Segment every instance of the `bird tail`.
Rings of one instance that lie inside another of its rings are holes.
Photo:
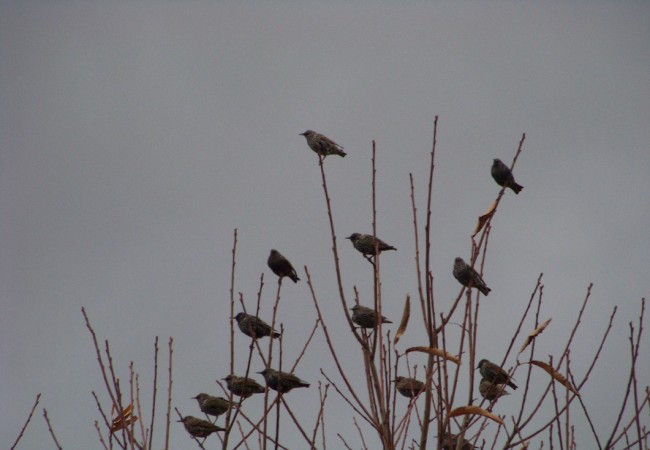
[[[281,335],[281,333],[276,332],[272,332],[272,337],[275,338],[279,338]]]
[[[513,383],[514,382],[508,381],[507,384],[511,388],[516,390],[519,387]]]
[[[491,289],[489,287],[485,286],[479,286],[481,287],[477,287],[481,292],[482,293],[486,296],[491,292]]]
[[[518,194],[523,188],[524,187],[520,185],[515,182],[511,184],[510,187],[515,193],[516,194]]]
[[[337,153],[339,156],[344,157],[348,154],[347,153],[339,149]]]
[[[297,276],[298,275],[294,273],[294,274],[289,275],[290,279],[295,283],[296,283],[301,279]]]

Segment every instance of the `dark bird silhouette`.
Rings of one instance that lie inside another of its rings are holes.
[[[487,296],[491,290],[485,283],[477,271],[465,263],[463,259],[456,256],[452,273],[455,278],[464,286],[468,288],[475,287],[482,293]]]
[[[507,372],[497,365],[493,363],[486,359],[479,360],[478,368],[483,378],[489,381],[494,384],[506,384],[512,388],[517,390],[517,386],[511,381],[512,379]]]
[[[509,395],[509,392],[505,391],[505,387],[504,384],[496,384],[485,378],[482,378],[479,387],[479,392],[483,398],[489,401],[493,401],[502,396]]]
[[[424,383],[420,381],[413,378],[399,376],[395,378],[396,388],[400,394],[404,396],[409,398],[413,398],[417,396],[425,388]]]
[[[375,328],[379,325],[378,314],[374,309],[359,305],[354,305],[351,309],[353,312],[351,320],[356,324],[362,328]],[[381,315],[381,323],[393,323],[385,317]]]
[[[458,448],[461,450],[472,450],[476,448],[475,446],[471,445],[468,440],[464,439],[460,442],[460,447],[458,447],[460,436],[459,435],[443,433],[440,440],[441,442],[441,450],[455,450]]]
[[[503,163],[500,159],[494,159],[493,164],[491,168],[491,175],[498,185],[509,188],[517,195],[523,188],[523,186],[517,184],[511,171],[509,167]]]
[[[182,422],[187,432],[193,436],[199,438],[207,438],[211,433],[221,431],[226,431],[225,429],[217,426],[208,421],[204,420],[191,416],[186,416],[177,422]]]
[[[268,368],[258,372],[264,376],[267,387],[281,393],[285,393],[290,391],[295,388],[306,387],[310,387],[309,383],[305,382],[293,374],[278,371]]]
[[[321,134],[315,132],[311,130],[308,130],[301,134],[306,138],[309,147],[321,157],[323,158],[329,155],[336,155],[344,157],[348,154],[343,151],[343,147],[332,140]]]
[[[281,278],[288,277],[295,283],[300,280],[295,270],[290,262],[281,254],[276,250],[272,249],[268,258],[267,263],[268,265],[275,274]]]
[[[272,336],[273,338],[277,338],[281,336],[281,334],[272,329],[271,326],[258,317],[241,312],[235,316],[239,329],[246,335],[255,339],[268,336]]]
[[[202,412],[206,414],[211,415],[217,417],[225,413],[232,407],[236,407],[238,405],[233,405],[226,399],[222,397],[217,397],[209,395],[205,393],[201,393],[196,396],[192,399],[196,399]]]
[[[235,395],[245,398],[247,398],[257,393],[262,393],[265,391],[264,387],[257,383],[254,379],[236,376],[234,375],[229,375],[222,379],[226,381],[228,389]]]
[[[387,250],[398,250],[394,247],[387,244],[380,239],[366,234],[354,233],[346,238],[351,241],[355,249],[363,254],[365,258],[369,260],[372,264],[372,259],[375,255]]]

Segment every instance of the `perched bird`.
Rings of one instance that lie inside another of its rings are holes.
[[[406,397],[413,398],[417,396],[425,388],[424,383],[420,381],[413,378],[399,376],[394,379],[396,383],[396,387],[399,393]]]
[[[524,187],[518,184],[517,184],[509,167],[503,163],[500,159],[494,159],[493,164],[491,168],[491,174],[493,178],[499,186],[510,188],[517,195]]]
[[[343,150],[343,147],[325,136],[310,130],[308,130],[301,134],[306,138],[309,147],[320,156],[324,158],[325,156],[334,154],[343,157],[347,156]]]
[[[207,438],[211,433],[221,431],[226,431],[225,429],[215,425],[208,421],[204,420],[191,416],[186,416],[177,422],[182,422],[184,426],[188,433],[195,437],[202,438]]]
[[[458,448],[461,450],[472,450],[477,447],[472,446],[468,440],[462,439],[460,448],[458,446],[458,442],[460,437],[459,435],[443,433],[441,439],[441,450],[455,450]]]
[[[255,339],[268,336],[272,336],[272,338],[277,338],[281,336],[281,334],[275,331],[264,321],[258,317],[241,312],[235,316],[239,329],[246,335]]]
[[[241,377],[237,376],[231,374],[222,379],[226,381],[228,389],[234,394],[244,398],[247,398],[257,393],[263,393],[265,389],[259,384],[254,380],[250,378]]]
[[[278,371],[268,368],[260,372],[257,372],[264,376],[267,387],[281,393],[288,392],[295,388],[304,387],[310,387],[309,383],[303,381],[293,374]]]
[[[350,239],[355,249],[362,253],[365,256],[373,257],[376,252],[380,253],[387,250],[398,250],[394,247],[387,244],[378,238],[376,238],[371,235],[356,233],[354,233],[345,239]]]
[[[483,378],[494,384],[506,384],[512,388],[517,390],[517,386],[511,381],[512,379],[507,372],[497,365],[491,362],[486,359],[479,360],[478,368]]]
[[[228,400],[222,397],[216,397],[209,395],[205,393],[201,393],[196,396],[192,398],[196,399],[202,412],[206,414],[211,415],[217,417],[225,413],[229,410],[231,406],[236,408],[236,405],[232,405]]]
[[[456,256],[452,273],[455,278],[464,286],[469,288],[474,287],[478,289],[482,293],[487,296],[491,290],[485,283],[482,278],[478,273],[478,272],[468,265],[465,262],[462,258]]]
[[[356,305],[351,308],[353,312],[351,320],[362,328],[375,328],[379,325],[378,314],[374,309],[366,307],[360,305]],[[381,315],[381,323],[393,323],[385,317]]]
[[[497,399],[502,396],[509,395],[509,392],[505,391],[505,386],[502,384],[496,384],[485,378],[483,378],[479,385],[479,392],[483,398],[489,401],[493,401]]]
[[[295,283],[300,280],[295,270],[290,262],[281,254],[276,250],[272,249],[268,258],[267,263],[268,265],[275,274],[281,278],[287,276]]]

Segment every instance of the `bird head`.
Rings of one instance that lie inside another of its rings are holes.
[[[488,361],[487,359],[483,359],[481,360],[480,360],[476,369],[479,369],[483,367]]]
[[[345,238],[348,239],[349,239],[354,242],[355,241],[360,237],[360,234],[358,233],[354,233],[349,236]]]

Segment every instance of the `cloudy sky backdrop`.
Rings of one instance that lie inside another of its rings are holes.
[[[227,375],[230,260],[234,228],[239,230],[236,289],[252,309],[263,272],[262,316],[270,318],[276,279],[266,267],[267,252],[274,247],[291,259],[303,278],[306,264],[346,366],[361,385],[357,351],[341,314],[332,264],[328,226],[317,161],[299,133],[314,128],[345,146],[347,158],[330,157],[326,163],[347,296],[356,285],[364,303],[372,301],[371,266],[341,237],[371,231],[370,160],[372,139],[377,143],[378,235],[399,249],[382,258],[385,315],[398,322],[406,293],[417,294],[408,177],[414,175],[422,213],[434,115],[440,116],[433,203],[432,253],[437,305],[444,311],[460,290],[450,271],[455,256],[469,257],[471,229],[499,191],[488,173],[493,157],[510,163],[523,133],[527,137],[514,174],[525,189],[518,197],[507,192],[493,224],[484,277],[494,292],[483,303],[479,356],[499,361],[539,274],[544,272],[544,316],[554,320],[538,344],[538,356],[559,355],[590,281],[594,283],[592,299],[571,357],[577,375],[583,375],[613,307],[620,305],[612,337],[583,396],[601,428],[611,425],[611,404],[620,405],[628,366],[627,324],[638,317],[641,299],[650,293],[650,123],[650,5],[646,2],[353,2],[66,2],[2,1],[0,19],[0,379],[0,436],[4,447],[15,439],[38,392],[64,448],[99,448],[92,421],[99,419],[90,391],[104,392],[91,341],[79,310],[84,305],[101,339],[109,339],[120,375],[126,379],[131,359],[144,380],[151,380],[153,337],[174,338],[174,405],[186,414],[198,413],[192,396],[202,391],[219,393],[214,380]],[[285,284],[278,317],[286,327],[284,361],[293,361],[315,320],[314,308],[305,281]],[[335,374],[320,333],[295,372],[315,385],[322,369]],[[326,421],[358,449],[360,443],[339,398],[331,392]],[[19,449],[53,447],[39,409]],[[312,426],[317,390],[292,392],[290,400]],[[419,321],[413,321],[401,349],[425,342]],[[192,447],[184,431],[174,423],[171,448]],[[505,415],[519,404],[516,394],[496,406]],[[286,420],[288,448],[304,446]],[[249,343],[238,335],[235,348],[242,355]],[[648,369],[648,337],[641,367]],[[261,407],[261,399],[250,399],[249,408]],[[650,370],[644,371],[641,384],[650,382]]]

